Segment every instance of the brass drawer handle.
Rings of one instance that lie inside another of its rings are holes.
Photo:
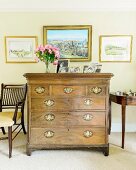
[[[50,107],[54,105],[55,101],[54,103],[54,100],[52,100],[48,99],[50,100],[45,100],[44,103],[45,105]]]
[[[45,119],[48,121],[53,121],[55,119],[55,115],[50,113],[45,115]]]
[[[91,101],[93,100],[87,99],[84,101],[84,105],[88,106],[92,105],[93,102]]]
[[[44,134],[45,137],[48,138],[52,138],[53,137],[55,133],[54,132],[49,130],[50,131],[46,131]]]
[[[44,87],[40,87],[40,86],[36,88],[35,87],[35,92],[38,94],[44,93],[45,92],[45,88]]]
[[[93,119],[93,115],[92,115],[88,113],[88,114],[83,115],[83,119],[86,121],[89,121]]]
[[[95,94],[98,94],[102,92],[102,88],[100,87],[96,87],[98,86],[91,88],[90,91]]]
[[[93,133],[91,131],[87,130],[85,132],[84,130],[83,136],[87,138],[89,138],[93,136]]]
[[[72,93],[73,89],[69,87],[65,87],[64,89],[64,93],[68,94]]]

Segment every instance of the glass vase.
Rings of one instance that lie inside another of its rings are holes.
[[[45,72],[46,73],[50,73],[50,69],[49,66],[50,62],[45,62],[46,67]]]

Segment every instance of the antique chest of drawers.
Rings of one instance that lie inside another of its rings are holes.
[[[106,156],[109,154],[108,131],[109,123],[108,117],[109,101],[109,89],[110,79],[113,75],[109,73],[94,73],[90,74],[70,73],[61,73],[57,74],[53,73],[27,73],[24,75],[27,79],[28,87],[28,92],[27,96],[28,102],[28,127],[27,150],[27,155],[31,155],[31,150],[42,149],[49,149],[72,148],[91,148],[93,147],[100,148]]]

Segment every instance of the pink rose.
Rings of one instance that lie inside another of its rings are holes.
[[[37,62],[39,62],[39,59],[40,58],[36,57],[33,59]]]
[[[45,47],[42,45],[39,46],[39,51],[44,52],[45,51]]]
[[[58,60],[55,60],[53,63],[53,65],[58,65]]]

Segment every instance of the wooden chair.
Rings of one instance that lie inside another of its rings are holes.
[[[7,139],[8,139],[9,143],[9,158],[11,158],[12,154],[12,142],[22,129],[23,129],[24,134],[26,134],[26,132],[24,124],[24,108],[26,96],[27,88],[27,84],[19,85],[13,85],[5,84],[1,84],[1,90],[0,107],[0,127],[2,130],[3,134],[5,134],[5,130],[4,127],[8,127],[8,137],[1,137],[0,140]],[[15,136],[13,137],[12,138],[12,133],[16,131],[14,130],[17,130],[18,128],[18,130]],[[12,128],[15,124],[16,125],[14,129]]]

